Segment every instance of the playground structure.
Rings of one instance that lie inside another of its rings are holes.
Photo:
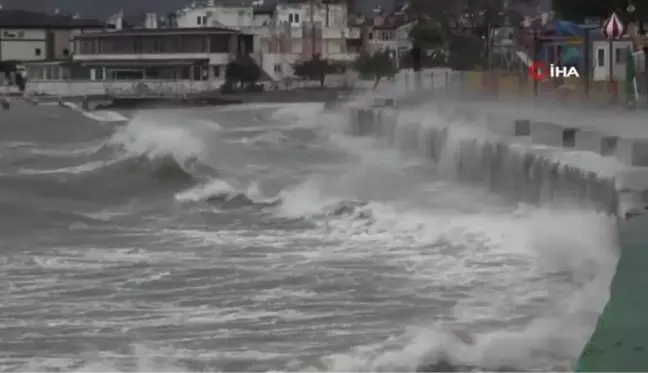
[[[491,42],[488,71],[481,72],[470,84],[476,93],[490,96],[527,97],[563,102],[582,101],[592,101],[597,104],[607,103],[618,104],[641,101],[646,94],[645,58],[642,49],[648,38],[637,36],[633,33],[613,41],[603,39],[600,25],[596,24],[579,25],[572,22],[552,19],[547,15],[541,20],[527,21],[524,27],[517,28],[507,27],[497,33]],[[579,77],[548,79],[544,81],[534,81],[529,74],[530,66],[535,62],[541,62],[547,65],[553,64],[563,67],[574,67],[579,73]]]

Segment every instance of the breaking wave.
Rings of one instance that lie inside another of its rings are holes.
[[[608,297],[607,289],[613,276],[617,255],[615,219],[586,208],[519,205],[511,210],[467,213],[401,206],[380,201],[333,198],[319,184],[310,182],[283,194],[283,200],[279,208],[282,216],[299,217],[313,221],[329,239],[338,240],[344,246],[339,250],[366,250],[368,257],[387,257],[408,267],[412,277],[426,283],[421,290],[433,299],[444,300],[444,288],[461,289],[459,297],[445,300],[455,305],[451,314],[437,314],[431,305],[429,317],[409,325],[407,331],[375,344],[363,345],[348,351],[296,363],[290,368],[294,371],[509,371],[570,370],[587,340]],[[565,281],[573,284],[551,290],[542,284],[548,278],[555,284]],[[542,311],[530,317],[528,310],[541,303],[546,303]],[[574,228],[565,232],[565,225]]]
[[[114,371],[217,371],[285,369],[291,371],[498,371],[568,370],[584,345],[608,296],[607,292],[617,259],[615,220],[607,214],[612,207],[608,182],[601,172],[593,176],[601,185],[584,188],[571,169],[540,160],[541,149],[533,150],[537,158],[524,157],[525,146],[502,149],[478,138],[483,134],[459,125],[451,128],[436,113],[415,124],[416,116],[399,115],[396,130],[372,133],[372,140],[341,138],[332,128],[346,114],[318,117],[321,107],[305,105],[285,108],[268,117],[272,120],[305,124],[329,136],[328,151],[341,153],[318,163],[324,156],[307,147],[300,154],[285,144],[310,141],[268,128],[238,142],[233,157],[228,146],[209,137],[245,132],[244,122],[231,127],[192,123],[181,114],[140,112],[107,140],[78,153],[91,159],[82,166],[52,168],[57,177],[69,177],[90,188],[89,199],[105,193],[146,197],[164,181],[183,181],[166,190],[164,197],[174,196],[173,215],[161,210],[168,220],[138,241],[120,236],[129,247],[70,248],[53,266],[63,263],[96,272],[101,283],[121,290],[122,304],[107,296],[92,306],[106,313],[76,317],[89,302],[82,298],[68,310],[42,290],[37,308],[61,324],[54,332],[69,338],[110,337],[110,328],[115,327],[117,349],[86,354],[66,351],[53,359],[35,359],[21,370]],[[206,212],[193,207],[212,204],[222,208],[223,220],[242,222],[230,225],[212,225]],[[148,337],[168,342],[154,345],[120,343]],[[263,214],[235,215],[232,210],[250,206]],[[84,285],[97,285],[92,276],[78,270]],[[473,185],[484,185],[510,198],[502,198]],[[557,204],[562,198],[596,203]],[[199,225],[181,220],[195,212]],[[39,253],[36,262],[47,268],[47,260]],[[141,316],[155,308],[156,317]],[[91,236],[92,245],[100,245],[96,236]],[[100,272],[109,260],[109,271]],[[356,128],[354,134],[370,134]],[[77,291],[79,282],[68,284]],[[50,307],[55,317],[44,312]]]
[[[352,109],[348,130],[353,135],[376,137],[407,154],[414,154],[433,161],[446,176],[484,186],[493,191],[519,201],[537,204],[555,203],[560,204],[587,204],[599,210],[615,215],[619,212],[619,202],[613,173],[620,168],[615,162],[596,157],[592,159],[588,152],[569,152],[517,141],[512,138],[502,139],[481,125],[472,125],[452,115],[444,117],[440,112],[415,110],[400,113],[389,109]]]
[[[244,191],[241,191],[242,187],[236,187],[224,180],[216,179],[203,184],[198,185],[175,195],[176,200],[180,202],[199,202],[206,201],[234,207],[239,207],[245,205],[256,205],[269,206],[277,204],[279,202],[278,198],[267,197],[260,191],[258,182],[254,182],[247,186]]]
[[[200,135],[182,126],[182,122],[179,117],[177,122],[165,118],[157,114],[142,112],[133,117],[128,124],[118,130],[109,141],[110,145],[117,146],[130,155],[146,158],[152,161],[162,159],[164,163],[172,160],[183,167],[198,160],[204,160],[207,153],[207,147]]]

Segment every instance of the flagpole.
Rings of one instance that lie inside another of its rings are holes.
[[[613,93],[614,83],[614,45],[613,43],[615,38],[620,38],[623,34],[624,30],[621,22],[617,17],[616,13],[612,13],[605,23],[602,26],[602,31],[604,36],[608,38],[609,42],[608,48],[609,50],[609,79],[610,93]],[[611,98],[613,100],[617,98],[615,93]]]
[[[609,43],[609,73],[610,89],[612,89],[614,80],[613,78],[613,74],[614,70],[613,65],[614,60],[613,53],[613,40],[610,36]]]

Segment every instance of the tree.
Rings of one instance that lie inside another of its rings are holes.
[[[226,81],[223,90],[230,91],[239,85],[247,89],[251,89],[254,84],[261,78],[261,69],[250,55],[243,55],[235,60],[231,61],[226,65],[225,74]]]
[[[648,3],[643,0],[553,0],[553,6],[558,17],[562,19],[578,22],[582,22],[587,17],[598,17],[603,19],[609,16],[612,12],[616,12],[622,18],[626,19],[631,18],[643,19],[644,20],[648,19]],[[633,16],[628,17],[628,6],[632,4],[635,9]]]
[[[409,33],[409,37],[413,44],[421,48],[432,49],[443,47],[444,43],[443,33],[440,29],[439,25],[429,22],[417,22],[412,28]]]
[[[378,51],[372,54],[367,53],[363,53],[358,57],[354,63],[354,69],[364,78],[374,79],[373,89],[376,89],[379,83],[382,78],[393,78],[397,71],[392,55],[392,51],[385,49],[387,50]]]
[[[17,61],[0,61],[0,74],[4,75],[5,84],[14,85],[19,88],[21,92],[25,92],[26,84],[25,78],[19,70]]]
[[[0,73],[3,73],[7,79],[9,79],[10,73],[18,71],[17,70],[17,63],[14,61],[0,61]]]
[[[439,48],[440,49],[424,50],[421,51],[421,56],[420,60],[421,64],[421,68],[440,67],[446,67],[448,64],[448,60],[446,50]],[[412,52],[411,50],[406,53],[402,54],[399,64],[400,68],[406,69],[415,68],[414,64]]]
[[[294,73],[297,76],[307,79],[315,80],[319,82],[321,87],[324,86],[326,75],[334,73],[337,69],[335,65],[329,61],[321,59],[320,54],[315,54],[312,59],[298,62],[293,65]]]
[[[449,66],[456,69],[471,69],[485,64],[487,53],[488,41],[493,29],[502,24],[507,15],[506,10],[508,0],[412,0],[409,9],[410,15],[414,18],[419,20],[416,29],[411,35],[414,42],[423,42],[427,39],[437,44],[442,44],[448,52]]]

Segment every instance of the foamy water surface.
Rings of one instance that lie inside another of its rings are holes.
[[[441,361],[466,369],[569,370],[586,341],[607,298],[607,291],[616,261],[615,220],[591,209],[523,205],[444,176],[435,165],[415,154],[403,154],[379,141],[343,136],[344,113],[324,113],[320,104],[281,104],[184,111],[138,112],[126,125],[114,125],[80,142],[29,140],[29,133],[0,141],[1,154],[14,154],[3,171],[6,211],[16,211],[0,253],[3,297],[0,306],[0,365],[4,371],[409,371]],[[78,124],[72,119],[48,124],[72,132]],[[444,121],[435,113],[423,113],[427,122]]]

